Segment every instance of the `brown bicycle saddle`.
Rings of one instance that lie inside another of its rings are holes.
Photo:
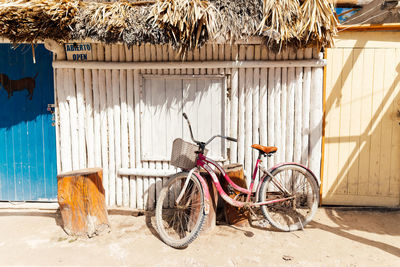
[[[277,151],[277,147],[269,146],[262,146],[258,144],[253,144],[251,147],[260,151],[261,152],[268,154],[275,153]]]

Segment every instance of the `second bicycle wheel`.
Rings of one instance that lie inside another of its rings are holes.
[[[274,178],[268,177],[264,180],[260,188],[259,197],[259,202],[289,198],[287,200],[261,206],[262,213],[271,225],[283,231],[293,231],[301,229],[311,221],[317,209],[319,202],[319,187],[314,177],[306,168],[293,164],[285,164],[272,171]],[[278,183],[283,186],[287,191],[287,193],[282,192],[276,184]]]
[[[205,219],[204,208],[204,200],[202,187],[198,179],[195,175],[191,175],[186,188],[178,204],[177,199],[184,186],[188,173],[186,172],[181,172],[171,177],[167,183],[162,189],[156,205],[156,223],[158,232],[162,240],[167,244],[173,247],[178,248],[186,247],[190,243],[197,237],[201,229]]]

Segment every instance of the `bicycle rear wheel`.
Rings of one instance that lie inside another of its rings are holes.
[[[167,244],[175,248],[180,248],[185,247],[193,241],[198,235],[203,225],[205,217],[204,210],[204,200],[202,187],[198,179],[195,175],[191,175],[185,191],[179,203],[175,203],[185,183],[188,173],[186,172],[181,172],[171,177],[167,183],[162,189],[156,205],[156,223],[158,232],[162,240]]]
[[[266,205],[260,206],[264,217],[275,227],[283,231],[293,231],[301,229],[311,221],[317,209],[319,202],[319,187],[314,177],[306,168],[292,164],[285,164],[277,168],[271,173],[275,178],[268,177],[264,180],[260,188],[259,197],[259,202],[292,197],[291,199]],[[276,180],[288,191],[289,195],[281,191],[276,184]]]

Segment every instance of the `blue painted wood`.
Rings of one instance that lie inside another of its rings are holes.
[[[0,44],[0,200],[21,201],[56,200],[57,195],[55,130],[52,124],[52,116],[47,110],[47,104],[54,103],[53,72],[51,65],[52,61],[52,54],[45,49],[43,45],[37,45],[35,49],[36,65],[33,61],[31,45],[19,45],[15,50],[8,44]],[[35,85],[31,101],[27,90],[14,91],[11,97],[4,86],[1,74],[5,74],[10,80],[19,80],[25,78],[34,78]]]

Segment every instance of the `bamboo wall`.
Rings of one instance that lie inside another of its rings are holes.
[[[168,46],[143,45],[130,48],[122,45],[105,46],[100,44],[93,44],[92,60],[101,62],[105,61],[122,62],[160,62],[160,70],[139,70],[55,69],[55,85],[57,109],[57,118],[58,172],[98,166],[103,167],[103,183],[106,190],[106,200],[109,206],[122,206],[140,209],[153,209],[160,190],[166,179],[161,177],[135,176],[118,176],[118,170],[122,168],[130,168],[171,172],[173,168],[168,161],[142,161],[140,150],[140,83],[142,74],[186,75],[219,74],[226,75],[228,95],[225,112],[227,134],[238,139],[238,144],[230,143],[229,152],[230,161],[243,163],[248,177],[257,154],[249,147],[254,143],[278,146],[278,152],[272,157],[265,161],[268,167],[283,161],[296,161],[309,166],[319,178],[321,157],[323,71],[322,67],[243,68],[235,69],[183,69],[163,70],[163,62],[180,61],[179,56]],[[187,61],[278,60],[301,60],[321,57],[317,50],[309,48],[296,53],[287,51],[276,55],[260,45],[207,44],[204,48],[189,52],[187,56]]]

